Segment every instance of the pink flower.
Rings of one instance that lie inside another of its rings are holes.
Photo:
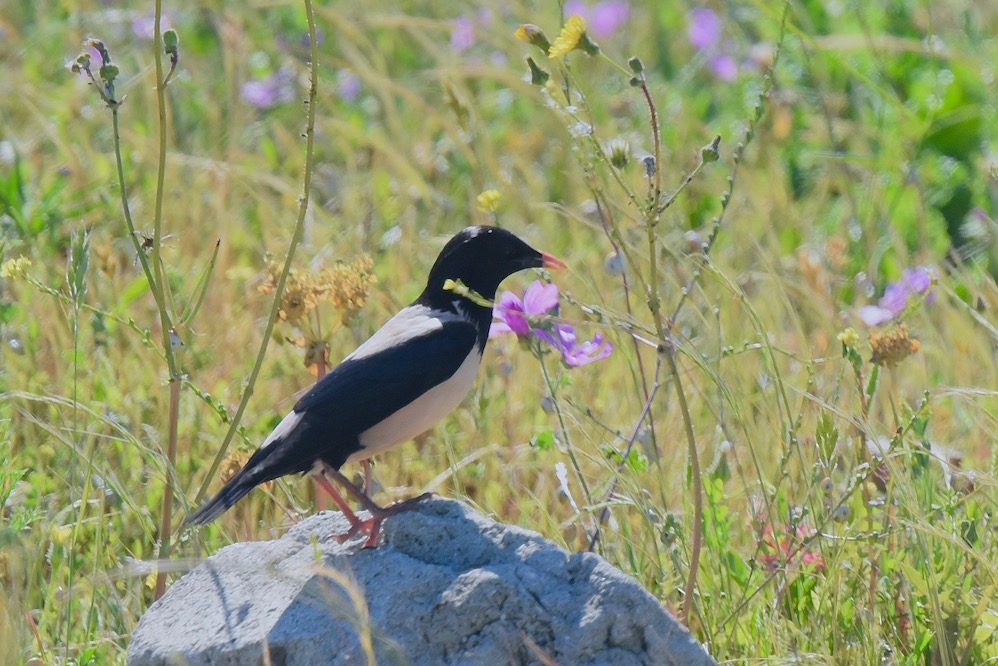
[[[522,300],[511,292],[504,291],[494,309],[494,316],[500,320],[491,324],[489,338],[506,333],[512,333],[523,340],[532,336],[549,344],[558,351],[567,366],[576,367],[589,364],[607,357],[613,352],[612,344],[597,333],[590,341],[579,342],[573,325],[557,322],[541,322],[534,327],[527,317],[556,313],[559,307],[558,288],[553,284],[545,284],[538,280],[531,284],[524,293]]]
[[[731,53],[732,49],[730,44],[722,43],[723,26],[720,17],[712,9],[700,7],[690,10],[687,15],[688,22],[687,35],[691,45],[698,51],[707,56],[710,68],[718,78],[724,81],[732,81],[737,78],[738,70],[738,63],[736,59]]]
[[[935,269],[931,267],[920,266],[915,268],[903,270],[901,279],[888,285],[885,290],[884,294],[876,306],[868,305],[860,308],[859,315],[865,325],[872,327],[895,320],[908,306],[913,297],[929,292],[926,297],[926,302],[931,302],[935,295],[931,291]]]
[[[489,334],[490,338],[503,333],[513,333],[520,337],[526,337],[530,335],[532,330],[525,315],[542,315],[547,314],[557,309],[559,304],[559,292],[556,284],[544,284],[538,279],[525,290],[522,302],[513,292],[503,292],[497,305],[494,309],[494,316],[502,321],[492,323]]]
[[[603,359],[609,356],[613,350],[612,344],[599,333],[595,334],[592,340],[579,343],[573,326],[561,323],[556,323],[551,331],[540,329],[534,331],[535,336],[547,342],[553,346],[561,353],[563,362],[570,367],[576,367],[589,364]]]
[[[609,37],[626,24],[630,14],[630,7],[628,3],[622,0],[605,0],[590,7],[580,0],[571,0],[564,5],[564,12],[566,16],[577,14],[586,19],[588,31],[598,39],[605,39]]]
[[[696,8],[689,11],[688,16],[688,38],[692,46],[698,50],[713,49],[718,45],[722,31],[722,25],[719,16],[712,10],[708,8]]]
[[[155,25],[155,16],[151,13],[137,16],[132,22],[132,30],[134,35],[140,38],[150,40],[154,39],[155,35],[154,29]],[[160,28],[163,32],[172,28],[171,19],[165,14],[161,16]]]
[[[249,81],[243,84],[240,95],[244,101],[259,109],[268,109],[280,103],[292,102],[295,97],[294,83],[294,73],[288,68],[283,68],[265,79]]]
[[[459,17],[453,21],[452,26],[450,43],[453,50],[459,53],[471,48],[475,43],[475,27],[471,18],[467,17]]]

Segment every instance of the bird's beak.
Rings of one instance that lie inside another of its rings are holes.
[[[541,252],[542,260],[542,267],[551,270],[568,270],[567,265],[559,259],[547,253]]]

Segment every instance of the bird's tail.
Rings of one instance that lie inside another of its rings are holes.
[[[251,472],[248,466],[242,470],[229,480],[217,494],[193,513],[188,515],[182,523],[182,527],[193,525],[204,525],[214,520],[236,503],[252,490],[255,486],[263,481],[258,475]]]

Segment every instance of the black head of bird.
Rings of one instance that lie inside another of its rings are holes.
[[[450,240],[441,251],[430,270],[425,289],[416,302],[442,311],[453,310],[457,301],[464,316],[475,319],[480,331],[484,336],[479,343],[484,347],[493,310],[470,299],[459,297],[454,290],[444,287],[448,280],[459,282],[476,294],[487,299],[494,299],[500,283],[509,276],[519,271],[530,268],[566,269],[565,264],[551,255],[536,250],[512,233],[501,228],[489,226],[472,226],[461,231]]]
[[[460,404],[471,388],[488,336],[492,309],[445,286],[448,279],[459,282],[485,299],[494,299],[499,283],[513,273],[528,268],[565,269],[565,264],[550,255],[537,251],[510,232],[495,227],[477,226],[464,229],[447,243],[432,266],[421,297],[395,315],[333,370],[318,381],[284,418],[243,467],[218,494],[186,519],[184,524],[204,524],[219,516],[257,485],[287,474],[314,472],[318,484],[330,494],[352,524],[347,536],[359,531],[369,534],[367,546],[375,546],[382,519],[413,504],[407,501],[382,509],[338,472],[345,462],[361,461],[424,432]],[[367,520],[358,519],[326,477],[336,480],[373,515]]]

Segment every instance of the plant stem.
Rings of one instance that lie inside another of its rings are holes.
[[[168,560],[171,548],[172,508],[178,428],[181,379],[174,351],[174,332],[166,304],[166,294],[169,287],[165,280],[162,256],[162,242],[163,202],[165,186],[167,130],[165,83],[162,58],[163,48],[161,28],[162,0],[156,0],[154,20],[154,52],[158,121],[158,154],[157,177],[155,200],[152,257],[155,290],[159,292],[157,302],[159,306],[164,349],[167,355],[169,370],[170,402],[168,422],[167,469],[161,514],[159,559]],[[165,592],[167,573],[160,568],[156,578],[155,598],[159,599]]]
[[[195,497],[195,505],[203,500],[236,432],[249,400],[260,372],[278,315],[282,296],[295,253],[303,237],[311,187],[314,158],[315,103],[317,92],[318,49],[314,14],[311,0],[303,0],[308,24],[311,68],[307,103],[307,117],[305,135],[306,143],[303,179],[296,224],[281,274],[275,287],[273,304],[263,335],[260,347],[242,397],[221,445]]]

